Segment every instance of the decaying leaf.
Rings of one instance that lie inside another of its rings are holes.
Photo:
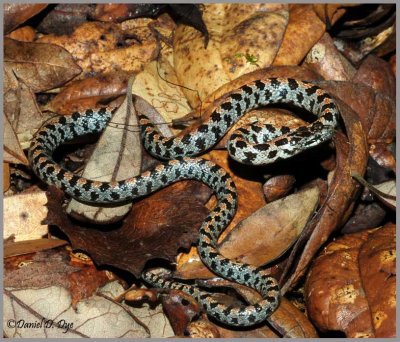
[[[395,313],[396,309],[395,290],[396,277],[395,264],[395,225],[389,224],[382,228],[346,235],[328,245],[322,254],[315,261],[307,277],[306,288],[306,298],[308,313],[313,322],[323,331],[336,330],[345,332],[348,337],[395,337]]]

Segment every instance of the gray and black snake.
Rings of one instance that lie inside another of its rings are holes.
[[[283,103],[292,104],[317,115],[317,119],[308,125],[291,130],[287,127],[279,127],[254,125],[239,129],[232,134],[228,143],[228,151],[232,158],[246,164],[268,164],[277,160],[291,157],[307,149],[330,139],[337,124],[339,114],[336,106],[330,96],[323,90],[311,83],[290,79],[270,78],[251,82],[228,94],[219,106],[214,109],[208,120],[188,134],[170,138],[163,137],[145,115],[139,117],[143,144],[149,153],[161,159],[173,159],[137,176],[122,181],[102,182],[82,178],[64,169],[52,159],[53,152],[60,144],[86,134],[102,132],[112,117],[112,111],[106,109],[92,110],[52,119],[41,128],[34,137],[29,150],[29,159],[35,173],[45,182],[56,186],[72,197],[85,202],[104,203],[113,203],[131,200],[151,193],[179,180],[192,179],[202,181],[215,191],[218,202],[203,223],[199,231],[198,251],[203,262],[215,273],[225,278],[255,289],[262,295],[263,300],[254,305],[242,307],[231,307],[218,303],[211,294],[201,290],[198,287],[167,280],[151,270],[142,273],[142,278],[153,286],[180,289],[194,296],[209,315],[226,324],[236,326],[249,326],[263,321],[279,306],[279,287],[276,280],[251,265],[238,263],[221,256],[216,247],[218,237],[228,224],[236,212],[237,199],[236,188],[229,174],[223,169],[210,161],[190,157],[198,155],[214,146],[240,117],[250,110],[260,106]]]

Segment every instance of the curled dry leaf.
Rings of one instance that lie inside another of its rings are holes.
[[[366,204],[362,203],[358,204],[352,216],[341,229],[341,234],[346,234],[358,232],[364,230],[373,228],[380,225],[384,219],[387,214],[387,210],[384,209],[383,205],[379,203],[374,202],[370,204]]]
[[[3,230],[3,237],[6,238],[14,234],[16,241],[22,241],[26,240],[39,239],[48,233],[48,226],[42,223],[47,214],[47,209],[45,206],[47,200],[44,192],[40,190],[30,193],[22,193],[15,195],[5,197],[3,203],[4,208],[3,217],[4,221]]]
[[[218,327],[212,323],[207,320],[203,319],[202,319],[195,321],[188,324],[187,329],[190,338],[220,338],[221,336],[218,330]]]
[[[4,31],[6,34],[10,32],[21,24],[37,14],[47,7],[47,4],[18,4],[8,3],[4,5]]]
[[[371,144],[369,147],[369,153],[372,158],[382,167],[386,169],[393,170],[391,171],[396,172],[396,162],[395,157],[391,150],[390,145],[388,146],[385,142],[381,143],[377,142],[378,143]]]
[[[3,193],[4,193],[9,189],[10,185],[10,167],[9,163],[3,162]]]
[[[357,116],[346,104],[337,99],[337,104],[341,113],[345,126],[348,137],[348,141],[341,133],[336,133],[335,137],[336,153],[336,166],[333,177],[329,185],[328,191],[326,199],[316,214],[309,223],[297,241],[291,252],[285,271],[285,273],[295,264],[294,269],[291,274],[282,287],[282,293],[284,293],[293,287],[304,274],[315,253],[320,249],[322,245],[336,228],[347,220],[351,212],[354,205],[354,199],[359,191],[360,187],[351,176],[353,171],[363,176],[366,169],[367,161],[367,147],[365,135],[360,121]],[[283,279],[287,276],[284,274]]]
[[[137,32],[138,31],[123,31],[119,25],[110,23],[90,22],[86,22],[77,27],[73,34],[60,36],[50,35],[44,36],[36,41],[60,45],[70,52],[79,65],[83,70],[83,76],[95,73],[112,73],[116,71],[132,72],[138,72],[150,61],[154,59],[158,53],[158,45],[156,40],[150,30]],[[137,36],[143,33],[139,43],[132,43],[128,36],[132,35]]]
[[[49,117],[50,115],[42,114],[39,109],[36,101],[34,92],[44,91],[59,86],[81,72],[80,68],[73,62],[72,57],[67,51],[60,47],[53,45],[47,44],[20,42],[6,37],[4,47],[4,61],[5,79],[4,86],[5,90],[4,97],[5,102],[4,111],[15,133],[22,148],[27,148],[31,138],[34,133]],[[14,142],[14,154],[21,155],[21,152]],[[12,133],[6,131],[8,138],[10,138]],[[7,148],[12,148],[8,144]]]
[[[308,312],[311,319],[322,331],[333,330],[343,331],[348,337],[395,337],[395,313],[396,309],[395,288],[396,279],[395,262],[396,257],[395,246],[395,225],[389,224],[379,229],[370,230],[344,236],[328,245],[324,251],[315,261],[307,277],[305,292]]]
[[[197,240],[199,227],[207,215],[208,211],[204,206],[206,194],[210,195],[210,191],[207,186],[195,181],[185,181],[174,184],[135,203],[123,222],[109,226],[101,230],[93,229],[92,225],[74,221],[62,209],[63,193],[55,189],[48,193],[48,205],[49,213],[46,222],[58,226],[68,236],[74,249],[80,249],[87,252],[98,265],[108,264],[129,271],[139,278],[144,265],[149,259],[162,258],[174,261],[178,248],[188,248]]]
[[[309,51],[304,61],[303,65],[317,72],[327,80],[346,81],[350,81],[354,76],[356,70],[352,65],[338,50],[329,34],[325,33],[321,38]]]
[[[322,4],[313,4],[313,8],[316,13],[323,22],[327,22],[331,25],[332,25],[340,19],[346,12],[346,7],[356,6],[358,5],[352,4],[342,4],[344,3],[338,4],[332,3],[328,4],[324,4],[320,3]]]
[[[273,65],[298,65],[304,58],[310,49],[321,37],[325,31],[325,24],[318,17],[314,11],[312,5],[297,4],[299,5],[291,5],[289,13],[289,21],[279,50],[273,62]]]
[[[184,90],[186,97],[193,108],[199,106],[199,100],[202,101],[217,88],[241,75],[260,68],[269,66],[272,62],[280,45],[288,20],[288,14],[286,10],[287,5],[257,4],[250,6],[243,4],[204,4],[203,18],[211,37],[207,49],[204,48],[204,43],[200,34],[189,26],[179,26],[175,32],[174,43],[174,63],[179,83],[187,87],[198,91],[200,100],[194,92]]]
[[[76,27],[83,23],[88,21],[88,17],[93,13],[93,5],[89,4],[79,3],[60,3],[56,5],[42,17],[37,27],[37,30],[42,33],[51,33],[56,35],[60,35],[71,34]]]

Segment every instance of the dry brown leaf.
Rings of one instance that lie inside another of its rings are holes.
[[[71,265],[69,254],[66,249],[61,248],[40,251],[33,254],[6,258],[5,269],[4,286],[9,288],[22,289],[43,288],[56,285],[61,286],[69,290],[72,298],[72,305],[75,306],[81,299],[90,297],[99,286],[111,281],[106,271],[97,271],[94,265],[77,267]]]
[[[356,83],[359,82],[371,87],[373,89],[378,93],[384,94],[394,99],[396,95],[396,81],[395,74],[392,72],[390,64],[384,60],[371,54],[364,59],[352,81]]]
[[[46,220],[48,224],[56,225],[68,236],[74,249],[79,249],[87,252],[98,265],[111,265],[130,272],[139,277],[145,263],[149,260],[160,258],[174,261],[178,248],[187,248],[198,239],[198,229],[208,213],[204,205],[210,195],[210,191],[208,187],[196,181],[183,181],[172,185],[153,194],[135,203],[131,211],[126,217],[122,223],[116,223],[103,230],[94,229],[92,225],[81,222],[72,221],[62,208],[63,192],[53,188],[48,194],[48,203],[49,213]]]
[[[269,179],[264,183],[263,188],[264,195],[267,203],[272,202],[281,198],[288,194],[292,189],[295,182],[295,177],[291,175],[278,175]]]
[[[210,40],[206,50],[203,39],[200,33],[191,27],[181,25],[176,29],[174,39],[174,63],[179,83],[191,89],[197,90],[200,98],[191,91],[184,90],[186,96],[193,109],[210,94],[225,83],[251,71],[269,66],[272,62],[280,45],[281,41],[288,19],[286,5],[260,4],[205,4],[203,12],[203,19],[210,34]]]
[[[59,45],[63,47],[73,55],[78,64],[83,70],[83,77],[90,74],[97,73],[107,74],[117,71],[122,71],[131,73],[141,71],[146,64],[157,56],[158,50],[158,45],[155,38],[149,29],[136,30],[132,31],[123,31],[119,25],[111,23],[91,22],[86,22],[77,27],[71,35],[64,35],[60,36],[50,35],[44,36],[36,41],[41,42],[45,42]],[[134,43],[127,37],[131,35],[137,36],[141,41]]]
[[[10,123],[10,122],[4,114],[3,118],[4,128],[4,141],[3,143],[4,153],[3,157],[5,162],[9,163],[20,164],[28,165],[29,163],[22,149],[17,136]]]
[[[90,159],[86,163],[82,176],[88,179],[105,182],[116,181],[120,181],[132,177],[139,176],[141,169],[141,163],[142,159],[140,134],[138,130],[128,129],[131,127],[138,127],[137,115],[132,104],[132,94],[131,96],[133,78],[129,81],[127,89],[128,93],[123,103],[113,115],[112,120],[112,126],[108,126],[103,132]],[[132,203],[125,203],[117,206],[113,205],[109,207],[92,204],[86,204],[72,198],[65,211],[72,216],[79,219],[100,224],[110,223],[118,221],[126,215],[131,208]]]
[[[306,281],[306,300],[309,315],[318,328],[324,331],[331,330],[337,330],[345,332],[348,337],[395,337],[395,308],[396,304],[395,295],[395,226],[389,224],[380,229],[361,232],[344,236],[328,245],[324,251],[315,261]]]
[[[4,246],[4,258],[33,253],[62,246],[67,244],[68,242],[64,240],[52,239],[37,239],[35,240],[28,240],[10,243]]]
[[[34,93],[28,87],[23,80],[19,80],[17,89],[10,89],[6,93],[4,112],[7,116],[17,136],[22,149],[27,149],[33,136],[42,125],[45,122],[53,116],[51,114],[43,113],[40,110],[37,104]]]
[[[303,231],[304,232],[297,241],[288,260],[283,277],[284,280],[289,269],[293,269],[293,264],[297,264],[289,277],[282,287],[282,293],[285,293],[295,285],[304,274],[313,257],[334,230],[348,219],[354,205],[354,199],[359,191],[360,187],[351,176],[353,172],[363,175],[366,169],[367,161],[367,147],[365,134],[361,124],[356,114],[344,103],[340,100],[335,101],[339,108],[346,130],[348,136],[348,140],[340,133],[336,133],[334,138],[336,147],[336,167],[328,189],[326,200],[316,214]]]
[[[18,26],[37,14],[47,7],[47,4],[26,4],[20,3],[22,4],[5,3],[3,8],[4,10],[4,31],[6,34],[10,32]]]
[[[151,62],[146,65],[143,71],[136,75],[133,85],[133,93],[144,99],[160,113],[166,122],[170,122],[174,119],[182,117],[190,111],[190,108],[179,84],[175,72],[167,58],[162,56],[156,61]],[[159,120],[154,122],[159,123]]]
[[[378,143],[371,144],[369,147],[369,153],[372,158],[377,162],[377,164],[384,168],[392,170],[395,174],[396,170],[396,162],[394,154],[389,150],[388,145],[387,143],[382,143],[376,142]]]
[[[374,188],[383,193],[387,195],[396,197],[396,184],[395,180],[391,180],[391,181],[384,182],[373,186]],[[389,207],[394,210],[396,209],[396,199],[391,199],[381,195],[377,194],[376,194],[380,201],[381,201]]]
[[[395,136],[395,104],[394,100],[383,94],[375,92],[371,87],[359,83],[355,84],[351,82],[322,81],[317,84],[332,95],[346,103],[350,108],[356,112],[360,120],[367,135],[369,143],[382,142],[391,143]]]
[[[76,112],[82,111],[88,108],[96,108],[99,102],[104,102],[109,99],[117,97],[126,93],[126,86],[129,78],[129,74],[120,72],[116,72],[112,74],[101,75],[71,82],[65,87],[47,104],[42,109],[55,112],[61,115],[67,115]]]
[[[289,301],[282,296],[280,304],[277,310],[272,314],[268,320],[272,327],[281,334],[283,338],[312,338],[319,337],[313,325],[304,314]]]
[[[161,305],[152,309],[147,307],[141,308],[131,308],[123,304],[117,303],[112,299],[124,290],[115,280],[99,289],[96,294],[85,300],[78,303],[76,309],[71,305],[71,298],[67,290],[61,287],[53,286],[39,289],[15,290],[5,289],[4,304],[4,319],[9,320],[29,322],[46,322],[50,320],[55,324],[40,324],[31,328],[6,327],[4,332],[7,337],[66,338],[74,337],[113,338],[122,338],[169,337],[173,336],[173,332],[161,310]]]
[[[42,223],[47,214],[47,209],[45,205],[47,201],[45,193],[42,191],[37,191],[32,193],[22,193],[15,195],[5,197],[3,203],[4,207],[3,218],[4,222],[3,229],[3,237],[7,238],[12,235],[15,235],[16,241],[32,240],[41,238],[48,233],[48,227]]]
[[[191,296],[181,291],[175,290],[170,290],[167,295],[162,296],[162,304],[165,312],[174,331],[175,335],[183,335],[186,331],[188,324],[192,321],[194,317],[198,316],[200,311],[200,306],[198,302]]]
[[[291,6],[289,14],[289,21],[279,50],[273,62],[273,66],[286,65],[284,66],[298,65],[304,58],[312,46],[321,38],[325,31],[325,25],[314,12],[312,5],[304,4],[297,4]]]
[[[45,91],[56,87],[63,84],[81,72],[81,70],[75,63],[71,55],[64,48],[51,44],[20,42],[6,37],[4,43],[5,83],[5,89],[16,88],[15,85],[19,79],[24,81],[28,88],[35,92]]]
[[[317,43],[311,48],[306,57],[303,65],[318,73],[327,80],[345,81],[349,81],[354,77],[356,70],[352,65],[338,50],[329,34],[325,33]]]
[[[219,250],[225,257],[258,266],[260,266],[278,258],[294,243],[300,234],[316,208],[319,200],[319,191],[317,187],[307,189],[268,204],[258,210],[238,224],[219,244]]]
[[[319,199],[319,192],[318,188],[311,188],[268,204],[248,215],[232,229],[220,240],[218,247],[221,254],[228,258],[258,266],[260,266],[272,261],[281,255],[294,243],[314,211]],[[178,278],[188,279],[199,278],[210,278],[216,276],[212,272],[208,270],[201,261],[197,253],[193,249],[190,254],[179,258],[177,269],[174,276]],[[298,203],[302,203],[301,207]]]

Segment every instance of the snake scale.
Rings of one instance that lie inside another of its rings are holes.
[[[255,305],[233,307],[218,303],[211,294],[202,290],[198,287],[166,279],[153,270],[143,271],[142,278],[152,286],[179,289],[195,297],[203,308],[209,315],[226,324],[236,326],[249,326],[263,321],[279,306],[279,287],[277,281],[251,265],[237,263],[222,256],[217,249],[217,240],[236,212],[237,200],[236,188],[229,174],[222,168],[210,161],[192,157],[200,154],[214,146],[240,117],[248,111],[257,107],[272,104],[286,103],[302,108],[316,115],[316,121],[292,130],[288,126],[277,127],[253,124],[236,130],[230,137],[227,148],[231,157],[242,163],[260,165],[291,157],[307,149],[330,139],[337,124],[339,114],[336,106],[330,96],[323,90],[311,83],[292,79],[271,78],[253,81],[228,94],[212,112],[209,119],[189,133],[169,138],[162,136],[148,118],[142,114],[139,118],[142,140],[147,151],[158,158],[170,160],[138,176],[121,181],[103,182],[82,178],[64,169],[51,158],[55,149],[64,142],[89,133],[101,133],[110,120],[113,112],[107,109],[92,110],[55,118],[46,123],[34,136],[28,154],[34,172],[45,182],[61,189],[69,195],[84,202],[105,203],[113,203],[131,200],[151,193],[179,180],[192,179],[202,181],[214,190],[218,200],[217,204],[204,221],[199,231],[198,251],[203,262],[215,273],[227,279],[250,287],[257,290],[264,298]]]

